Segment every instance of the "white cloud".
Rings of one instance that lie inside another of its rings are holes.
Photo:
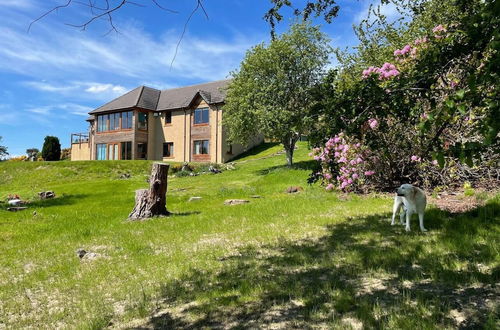
[[[88,114],[93,108],[86,106],[81,105],[72,103],[61,103],[63,104],[50,105],[34,107],[28,108],[26,111],[34,114],[46,116],[54,112],[62,112],[67,114],[71,114],[83,116],[87,116]]]
[[[0,3],[0,7],[22,8],[32,8],[33,6],[33,4],[31,0],[1,0]]]
[[[120,23],[120,34],[113,34],[103,37],[91,32],[82,32],[67,27],[61,28],[61,22],[41,21],[28,33],[12,23],[0,22],[0,71],[16,73],[38,78],[43,77],[49,80],[71,77],[93,80],[104,75],[112,75],[115,79],[120,76],[122,80],[142,80],[161,81],[168,85],[179,79],[206,81],[226,78],[229,72],[237,68],[247,49],[261,40],[266,36],[240,36],[236,35],[226,38],[201,38],[185,34],[172,67],[170,67],[180,35],[178,31],[168,31],[159,35],[151,35],[140,29]],[[88,92],[100,91],[102,87],[88,89]]]
[[[124,87],[119,85],[106,84],[96,83],[91,85],[84,91],[95,94],[106,92],[106,93],[110,92],[115,93],[120,95],[125,93],[128,90]]]
[[[354,23],[358,23],[367,18],[370,11],[370,5],[372,12],[378,8],[380,8],[380,13],[384,15],[389,21],[393,21],[401,16],[396,5],[392,3],[382,4],[380,0],[376,0],[372,1],[369,1],[364,8],[364,9],[357,14],[354,19]]]

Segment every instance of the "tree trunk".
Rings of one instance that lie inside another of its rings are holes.
[[[298,139],[298,134],[293,133],[290,137],[285,138],[283,142],[284,148],[286,152],[287,166],[291,167],[293,164],[293,155],[296,143]]]
[[[128,219],[139,219],[150,218],[154,216],[167,216],[169,213],[166,208],[166,201],[167,181],[169,166],[168,164],[158,163],[154,163],[149,181],[150,185],[149,189],[144,189],[136,190],[135,200],[135,204],[134,208],[130,214]]]

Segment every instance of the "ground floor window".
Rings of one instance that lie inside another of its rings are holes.
[[[197,140],[199,141],[194,141],[194,145],[193,154],[197,155],[204,154],[209,154],[209,140]]]
[[[132,158],[132,142],[121,142],[121,159],[124,160],[131,160]]]
[[[97,144],[96,149],[96,159],[99,160],[106,160],[106,152],[107,148],[106,144]]]
[[[163,143],[163,157],[172,157],[174,156],[173,151],[173,142],[165,142],[167,143]]]
[[[138,159],[147,159],[147,143],[138,143],[137,148],[138,155]]]

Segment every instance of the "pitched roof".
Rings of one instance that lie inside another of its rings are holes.
[[[173,89],[163,90],[161,93],[157,108],[158,111],[188,107],[193,101],[196,96],[199,95],[209,104],[222,103],[225,98],[225,89],[230,81],[230,79],[206,83]]]
[[[204,99],[209,104],[224,103],[225,95],[225,89],[231,80],[223,80],[172,89],[162,90],[163,91],[144,86],[140,86],[92,111],[88,113],[93,114],[137,107],[148,110],[159,111],[184,108],[190,106],[191,104],[198,95]]]
[[[156,110],[156,105],[157,107],[159,97],[161,92],[158,90],[148,87],[144,86],[140,86],[113,100],[94,110],[88,113],[91,114],[105,112],[116,110],[138,107],[149,110]]]

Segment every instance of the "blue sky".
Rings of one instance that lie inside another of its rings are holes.
[[[49,134],[59,137],[63,148],[69,146],[70,133],[87,131],[85,119],[89,111],[140,85],[163,89],[227,78],[230,71],[237,69],[247,49],[253,45],[269,41],[269,25],[261,18],[270,6],[269,0],[204,0],[209,17],[208,21],[201,11],[197,12],[190,23],[172,67],[170,65],[186,19],[194,7],[195,0],[157,0],[162,4],[179,12],[172,14],[159,10],[148,0],[135,0],[146,7],[127,6],[114,15],[114,21],[120,33],[107,33],[109,26],[106,22],[97,22],[83,32],[64,23],[80,24],[85,21],[87,10],[77,5],[69,9],[62,9],[33,25],[28,34],[27,29],[33,19],[64,0],[0,0],[0,108],[0,134],[11,155],[23,155],[27,148],[35,147],[41,149],[44,137]],[[379,0],[340,0],[340,15],[329,25],[318,20],[331,39],[334,47],[355,46],[356,40],[351,27],[366,14],[370,3]],[[285,20],[278,27],[278,32],[286,30],[291,17],[288,11]],[[393,8],[386,6],[385,11],[389,16],[395,14]]]

